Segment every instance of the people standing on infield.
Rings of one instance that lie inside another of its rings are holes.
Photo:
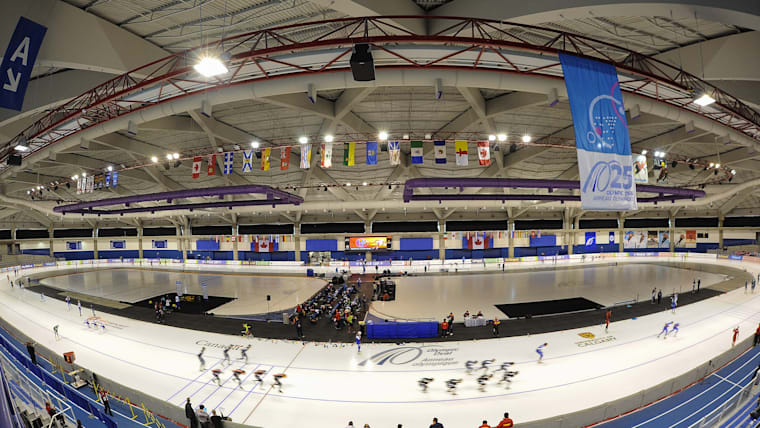
[[[657,294],[657,303],[658,305],[661,304],[662,294],[662,290],[660,289]]]
[[[499,326],[501,323],[501,321],[497,318],[499,317],[495,317],[493,321],[493,336],[495,337],[499,335]]]
[[[359,330],[356,334],[355,338],[355,342],[357,346],[358,350],[357,352],[361,352],[361,338],[362,332],[360,331]]]
[[[656,291],[657,292],[656,288],[653,288],[651,298],[651,303],[654,304],[655,304],[657,295]]]
[[[605,315],[606,320],[605,333],[606,331],[607,333],[610,322],[611,313],[611,309],[606,312],[606,317]]]

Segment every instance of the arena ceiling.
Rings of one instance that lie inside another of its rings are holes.
[[[552,106],[545,91],[511,85],[473,85],[474,78],[459,85],[445,85],[441,99],[435,99],[433,86],[409,82],[371,86],[333,87],[319,91],[316,104],[306,102],[303,83],[294,83],[292,93],[214,102],[211,118],[201,115],[200,105],[140,123],[136,136],[118,129],[25,163],[22,168],[3,172],[0,223],[41,224],[148,221],[185,223],[189,220],[208,222],[368,221],[381,218],[501,218],[505,216],[598,217],[610,214],[584,213],[577,208],[556,203],[511,202],[507,204],[460,203],[444,209],[436,204],[402,204],[402,185],[406,179],[421,177],[480,177],[578,179],[572,122],[566,98]],[[60,103],[110,78],[167,55],[236,34],[307,22],[356,16],[397,15],[490,16],[583,35],[664,60],[733,93],[752,107],[760,98],[755,82],[760,80],[756,58],[746,58],[746,48],[757,41],[758,6],[730,0],[718,9],[698,1],[620,2],[612,0],[573,0],[563,10],[541,9],[541,4],[463,0],[391,0],[380,2],[365,0],[176,0],[172,1],[32,0],[29,7],[48,7],[64,18],[49,30],[66,32],[66,39],[55,38],[41,53],[23,113],[0,113],[0,134],[6,142]],[[670,159],[689,160],[670,167],[661,185],[704,188],[709,196],[693,203],[651,205],[638,215],[742,215],[760,212],[760,193],[755,193],[760,155],[756,145],[728,135],[716,128],[686,132],[684,122],[672,114],[643,113],[629,123],[633,150],[665,151]],[[258,171],[191,179],[191,161],[184,159],[179,166],[158,164],[122,174],[118,189],[81,195],[62,184],[74,174],[101,172],[108,166],[130,165],[175,152],[183,156],[246,147],[254,140],[273,147],[296,143],[301,136],[309,136],[316,144],[326,132],[335,135],[335,166],[324,170],[315,163],[306,171],[293,164],[288,171]],[[266,184],[299,194],[307,202],[298,208],[180,211],[143,218],[106,219],[61,217],[51,213],[56,204],[153,192],[242,184]],[[459,137],[473,141],[498,133],[508,133],[509,140],[497,145],[492,166],[455,167],[451,149],[447,165],[435,165],[429,152],[422,166],[409,165],[408,150],[400,166],[390,166],[386,153],[375,166],[364,165],[362,155],[357,155],[357,166],[342,166],[342,142],[372,140],[380,130],[388,131],[391,140]],[[687,165],[720,163],[725,171],[736,170],[730,184],[725,173]],[[418,22],[398,20],[413,31],[434,31]],[[540,41],[542,32],[519,29],[520,37]],[[287,36],[295,40],[314,37],[309,31],[294,31]],[[48,187],[34,200],[26,193],[40,185]],[[531,144],[522,143],[522,135],[531,135]],[[649,184],[654,184],[658,177],[654,171]],[[82,30],[70,35],[73,25]],[[652,16],[640,16],[642,9]]]

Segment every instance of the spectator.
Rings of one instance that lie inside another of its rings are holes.
[[[188,396],[185,407],[185,412],[186,416],[190,421],[190,427],[193,428],[198,428],[198,420],[190,401],[190,399]]]
[[[223,420],[229,420],[229,418],[225,417],[222,413],[222,416],[217,415],[215,408],[213,411],[212,409],[212,415],[210,419],[212,424],[213,428],[222,428],[223,426]]]
[[[66,426],[65,420],[63,414],[58,414],[57,416],[58,410],[53,407],[48,400],[46,403],[45,407],[48,414],[48,415],[58,423],[59,423],[61,427],[65,428]]]
[[[488,424],[486,420],[483,420],[482,425],[478,428],[492,428]]]
[[[102,387],[99,392],[101,401],[104,407],[104,413],[111,415],[109,416],[113,416],[113,414],[110,407],[110,402],[108,396],[108,394]]]
[[[438,419],[434,417],[433,419],[433,423],[431,424],[429,428],[444,428],[444,427],[439,421],[438,423]]]
[[[354,428],[354,425],[352,421],[349,421],[348,426],[347,424],[346,428]]]
[[[210,428],[210,421],[209,414],[205,411],[205,407],[204,405],[200,405],[198,410],[196,411],[196,415],[201,427],[204,428]]]
[[[446,318],[444,318],[441,324],[441,328],[442,336],[444,337],[448,335],[448,330],[449,326],[448,322]]]
[[[505,411],[504,415],[504,419],[498,424],[496,428],[513,428],[514,424],[513,420],[509,418],[509,413]]]
[[[81,422],[81,420],[77,419],[77,428],[84,428]]]

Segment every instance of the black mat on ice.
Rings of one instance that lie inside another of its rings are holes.
[[[558,314],[598,309],[604,306],[584,298],[571,298],[565,299],[532,302],[513,304],[503,304],[495,305],[499,310],[511,318],[522,318],[528,316],[537,316]]]
[[[213,296],[208,296],[208,300],[204,300],[201,295],[193,295],[185,294],[180,299],[180,309],[182,313],[197,314],[201,314],[212,311],[215,308],[234,300],[234,298]],[[154,302],[158,301],[160,305],[162,297],[168,298],[171,304],[170,306],[174,309],[176,293],[169,293],[165,295],[161,295],[132,304],[134,306],[150,308],[154,308]]]

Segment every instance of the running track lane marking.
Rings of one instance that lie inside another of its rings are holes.
[[[250,376],[254,374],[254,371],[261,365],[259,364],[251,370],[250,371],[246,377],[239,383],[239,388],[242,389],[242,387],[241,387],[244,383]],[[221,406],[226,400],[235,390],[231,390],[224,398],[224,399],[215,406],[214,409],[219,408],[221,408]],[[227,415],[230,416],[230,414]]]
[[[250,417],[272,390],[274,386],[274,383],[261,398],[251,411],[248,416],[244,419],[243,424],[245,424]],[[285,367],[282,372],[284,374],[300,354],[306,347],[306,345],[302,345],[302,347]]]
[[[718,375],[719,374],[714,374],[714,376],[718,378],[739,388],[743,388],[742,386],[732,381],[728,380],[728,379]],[[740,366],[743,367],[744,365]],[[730,373],[733,374],[733,373],[734,372]],[[730,374],[729,375],[730,377]]]
[[[237,409],[247,398],[258,386],[262,386],[263,388],[263,380],[260,382],[258,381],[253,384],[255,385],[251,389],[237,404],[233,409],[228,415],[228,416],[232,417],[231,416]],[[265,371],[264,376],[268,373],[273,369],[274,369],[274,365],[270,369]]]
[[[704,394],[721,384],[721,382],[717,382],[708,388],[698,394],[674,407],[634,426],[631,428],[636,428],[646,424],[670,413],[700,397]],[[760,353],[750,358],[744,363],[729,374],[729,376],[735,373],[744,367],[758,357]],[[715,376],[741,389],[741,387],[732,382],[725,379],[720,376],[718,376],[716,371],[712,376]],[[719,398],[726,393],[725,392],[718,397]],[[729,388],[729,392],[730,390],[733,388]],[[697,412],[693,412],[692,415],[695,413]],[[700,408],[698,411],[702,409]]]

